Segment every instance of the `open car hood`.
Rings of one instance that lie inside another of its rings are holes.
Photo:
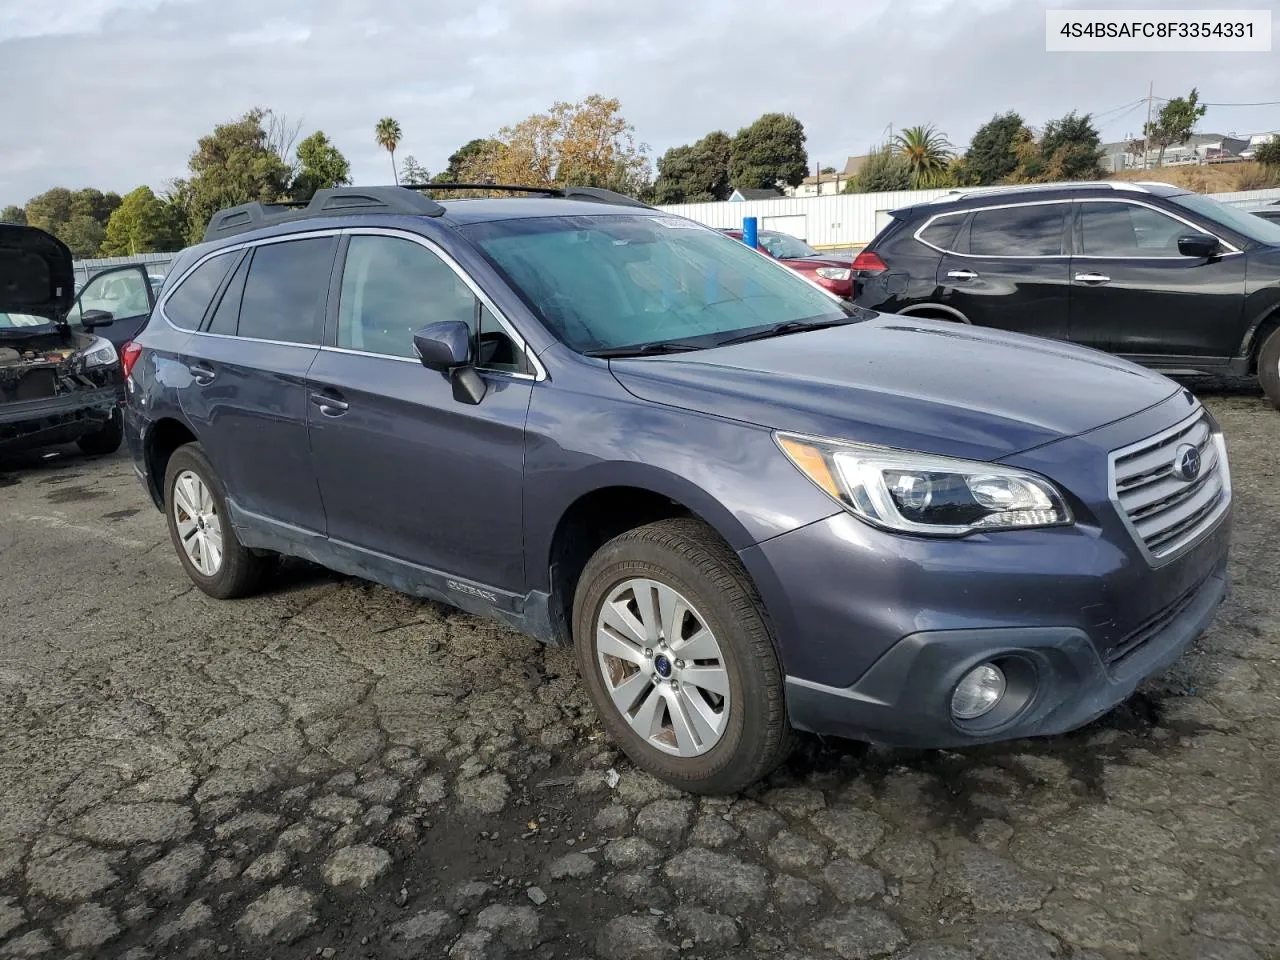
[[[0,222],[0,312],[38,316],[58,323],[65,319],[75,299],[73,257],[69,248],[54,236],[37,228]]]

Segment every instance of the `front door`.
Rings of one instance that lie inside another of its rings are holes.
[[[420,236],[356,233],[349,238],[335,323],[308,377],[310,443],[327,517],[329,538],[420,567],[514,593],[524,590],[522,501],[525,423],[534,381],[526,358],[489,307],[455,269]],[[479,405],[457,401],[447,376],[424,368],[414,354],[413,333],[429,322],[462,319],[476,333],[473,348],[488,390]]]
[[[937,267],[938,301],[959,311],[972,324],[1051,338],[1067,339],[1069,328],[1068,300],[1069,262],[1064,243],[1070,202],[1034,202],[973,210],[944,253]]]
[[[1127,199],[1082,201],[1078,203],[1071,268],[1071,339],[1078,343],[1120,354],[1168,363],[1179,357],[1230,357],[1243,339],[1246,257],[1235,252],[1204,259],[1184,256],[1178,250],[1178,238],[1205,230],[1151,206]]]
[[[155,293],[145,267],[141,265],[130,265],[105,270],[93,275],[79,293],[68,316],[68,322],[75,328],[82,327],[83,312],[92,310],[108,312],[112,317],[112,322],[106,326],[94,328],[94,333],[111,341],[119,349],[123,344],[137,336],[145,324],[155,304]]]
[[[326,523],[308,446],[306,376],[318,353],[337,239],[333,234],[262,244],[248,251],[225,281],[197,331],[189,338],[181,359],[191,377],[180,392],[181,405],[236,506],[260,518],[323,534]]]

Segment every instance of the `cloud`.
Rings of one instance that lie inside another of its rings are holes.
[[[888,128],[933,122],[960,146],[993,114],[1014,108],[1034,124],[1076,109],[1102,115],[1106,140],[1139,132],[1146,107],[1134,107],[1154,79],[1157,96],[1177,96],[1196,84],[1207,102],[1279,100],[1273,54],[1048,54],[1044,49],[1044,7],[1059,0],[815,0],[799,5],[776,0],[651,0],[645,5],[585,0],[490,0],[466,7],[429,0],[77,0],[52,5],[4,3],[0,23],[0,125],[0,204],[19,202],[56,184],[128,191],[143,182],[157,188],[184,172],[198,137],[258,104],[303,121],[303,135],[320,128],[349,156],[357,183],[387,182],[387,155],[374,142],[373,125],[390,113],[405,131],[397,156],[412,155],[434,172],[459,145],[562,101],[597,92],[621,99],[625,115],[655,154],[719,128],[732,133],[768,110],[791,111],[806,124],[811,161],[834,165],[880,141]],[[1280,129],[1280,108],[1210,108],[1201,129],[1223,132]]]

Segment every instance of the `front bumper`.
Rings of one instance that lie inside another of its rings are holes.
[[[121,402],[120,392],[114,386],[95,390],[85,390],[45,399],[0,405],[0,452],[8,453],[71,442],[102,429],[108,424]]]

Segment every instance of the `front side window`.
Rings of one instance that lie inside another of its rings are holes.
[[[195,330],[200,324],[211,301],[236,258],[234,253],[213,256],[198,267],[182,281],[165,302],[163,313],[174,325],[186,330]]]
[[[238,326],[238,336],[291,343],[318,344],[331,269],[335,237],[314,237],[264,245],[254,249],[244,287]]]
[[[1182,194],[1171,198],[1170,202],[1196,215],[1224,225],[1253,241],[1270,245],[1280,245],[1280,224],[1248,213],[1201,194]]]
[[[81,292],[68,317],[68,323],[79,324],[85,311],[94,310],[107,311],[117,320],[148,315],[151,307],[149,298],[148,279],[144,271],[138,268],[130,268],[98,275],[90,280]]]
[[[594,351],[655,342],[701,338],[696,347],[713,346],[715,340],[792,321],[840,320],[851,316],[851,311],[786,268],[771,262],[735,239],[678,218],[635,214],[603,214],[588,216],[560,216],[494,221],[469,225],[461,230],[502,274],[555,336],[577,351]]]
[[[971,223],[969,253],[976,256],[1007,257],[1052,256],[1061,255],[1064,215],[1069,205],[1065,203],[1032,204],[975,211]]]
[[[1184,223],[1148,207],[1125,202],[1082,202],[1080,208],[1081,254],[1085,256],[1147,258],[1171,258],[1180,256],[1178,249],[1178,238],[1194,231]]]

